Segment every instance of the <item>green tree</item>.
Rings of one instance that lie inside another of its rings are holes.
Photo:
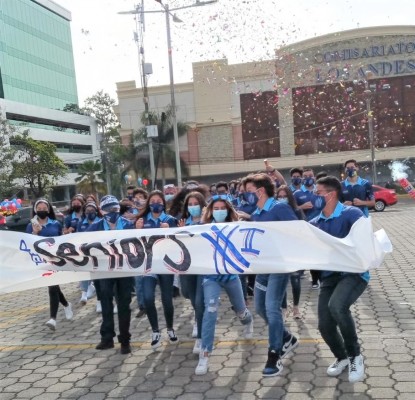
[[[31,194],[36,198],[45,196],[50,188],[56,183],[58,179],[66,176],[68,169],[60,158],[55,154],[56,146],[48,142],[37,141],[29,137],[28,130],[20,134],[14,135],[10,140],[11,145],[15,148],[15,157],[12,163],[13,170],[11,176],[14,179],[19,179],[23,181],[24,185],[28,186]]]
[[[115,100],[110,97],[110,95],[101,90],[94,95],[85,99],[85,106],[83,110],[86,114],[96,118],[99,129],[99,133],[102,135],[101,148],[103,151],[103,159],[104,173],[106,178],[107,190],[110,194],[115,188],[112,187],[113,175],[119,178],[115,180],[118,187],[120,186],[120,174],[118,171],[118,165],[115,164],[113,155],[115,147],[114,145],[120,144],[119,134],[117,129],[119,126],[118,120],[114,112],[113,108],[116,104]]]
[[[156,169],[155,173],[157,181],[158,170],[161,169],[162,182],[165,182],[165,168],[174,168],[177,174],[176,168],[174,144],[173,111],[171,106],[167,106],[164,111],[160,114],[150,111],[147,116],[145,112],[141,116],[141,121],[143,124],[157,125],[158,129],[158,137],[153,139],[155,151],[155,165]],[[147,143],[147,137],[145,128],[141,128],[135,136],[136,148],[136,157],[143,153],[143,143]],[[177,121],[178,133],[179,137],[185,135],[191,127],[181,121]],[[188,174],[188,168],[184,161],[180,158],[182,173],[185,178]]]
[[[77,187],[79,192],[86,194],[92,194],[96,195],[99,193],[105,193],[106,186],[103,182],[102,168],[101,164],[99,160],[94,161],[90,160],[83,162],[79,167],[78,174],[79,176],[75,178],[75,182],[77,182]]]
[[[0,112],[0,181],[0,201],[4,198],[11,197],[17,190],[16,186],[11,178],[12,167],[12,163],[14,156],[14,151],[10,144],[10,137],[17,132],[17,128],[2,117]]]

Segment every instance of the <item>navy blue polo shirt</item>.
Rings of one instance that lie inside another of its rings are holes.
[[[338,202],[334,211],[328,218],[322,212],[316,217],[309,221],[312,225],[337,238],[343,238],[348,235],[354,223],[360,218],[365,217],[363,213],[359,208],[352,206],[346,206],[339,202]],[[322,271],[321,276],[322,279],[332,274],[334,271]],[[369,271],[361,274],[362,279],[369,281],[370,277]]]
[[[106,231],[110,230],[110,227],[107,221],[103,218],[102,218],[88,226],[85,232],[100,231]],[[135,223],[132,222],[120,216],[117,220],[115,230],[134,229],[135,229]]]
[[[309,209],[304,209],[303,211],[305,215],[307,221],[309,221],[313,218],[320,214],[321,210],[322,210],[320,197],[315,195],[312,191],[308,190],[303,184],[300,189],[294,192],[294,197],[296,201],[298,206],[300,206],[310,201],[313,205],[313,208]]]
[[[42,228],[38,235],[40,236],[47,237],[59,236],[62,235],[62,226],[60,222],[59,221],[48,218],[46,224],[41,226],[43,227]],[[32,234],[33,230],[32,223],[29,223],[26,228],[26,233]]]
[[[73,213],[67,215],[64,220],[64,227],[67,228],[72,227],[76,230],[80,221],[82,220],[83,216],[80,219],[75,212],[71,212]]]
[[[289,205],[279,202],[273,198],[268,198],[261,210],[259,207],[251,214],[251,221],[285,221],[298,220],[297,216]]]
[[[170,215],[163,212],[162,212],[158,218],[153,217],[151,212],[150,212],[145,216],[144,217],[144,223],[143,228],[147,229],[154,228],[160,228],[160,224],[162,223],[166,223],[171,227],[177,227],[177,220],[173,217]]]
[[[363,201],[368,201],[374,199],[374,195],[372,186],[370,182],[365,179],[358,177],[356,183],[352,183],[347,179],[341,182],[342,190],[342,196],[341,201],[343,202],[348,201],[352,202],[355,197]],[[367,206],[357,206],[367,217],[369,214],[369,210]]]

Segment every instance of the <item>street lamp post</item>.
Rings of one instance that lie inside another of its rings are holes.
[[[167,43],[168,50],[169,70],[171,100],[172,116],[174,139],[175,155],[177,179],[177,186],[182,187],[182,175],[180,161],[180,152],[178,136],[178,132],[175,100],[174,79],[172,55],[172,50],[170,26],[170,16],[172,16],[174,22],[184,22],[171,13],[173,11],[194,7],[203,6],[215,3],[219,0],[210,0],[204,1],[196,0],[196,3],[188,6],[184,6],[170,9],[168,4],[163,4],[162,0],[154,0],[162,6],[163,10],[157,11],[141,11],[142,14],[147,13],[151,13],[164,12],[166,19]],[[137,9],[129,12],[121,12],[118,14],[136,14],[141,12]]]
[[[368,117],[368,121],[369,141],[371,156],[372,170],[371,168],[372,176],[372,183],[376,185],[377,177],[376,161],[375,154],[375,144],[374,133],[373,118],[373,114],[371,108],[371,102],[373,95],[372,90],[371,92],[367,79],[365,82],[365,89],[364,93],[366,104],[366,109]]]

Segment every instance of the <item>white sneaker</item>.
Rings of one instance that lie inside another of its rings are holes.
[[[96,307],[96,312],[98,313],[102,313],[102,308],[101,301],[97,300]]]
[[[87,296],[87,292],[85,292],[83,291],[81,295],[81,297],[80,301],[79,301],[81,305],[86,305],[88,297]]]
[[[251,319],[251,322],[245,325],[244,326],[244,331],[243,331],[245,339],[252,339],[253,337],[253,319]]]
[[[200,354],[200,353],[202,349],[202,340],[200,339],[196,339],[195,342],[193,350],[193,354]]]
[[[361,381],[364,379],[365,370],[364,367],[364,363],[362,355],[359,355],[355,357],[349,357],[349,382],[353,383]]]
[[[192,338],[197,338],[198,334],[198,330],[196,322],[193,326],[192,334]]]
[[[56,329],[56,320],[52,319],[50,319],[50,320],[46,322],[46,326],[52,330],[53,331],[57,330]]]
[[[93,297],[96,293],[95,287],[94,286],[92,282],[91,282],[87,289],[87,299],[89,299]]]
[[[118,314],[118,309],[117,304],[115,304],[113,310],[113,314]]]
[[[167,332],[169,339],[170,343],[175,344],[179,342],[178,338],[175,333],[173,329],[171,330],[167,330]]]
[[[158,332],[154,332],[153,331],[152,336],[151,346],[153,350],[157,349],[161,344],[161,334]]]
[[[71,320],[73,318],[73,314],[71,302],[70,304],[69,302],[67,307],[64,307],[65,316],[67,320]]]
[[[205,353],[201,352],[199,357],[199,361],[197,366],[195,370],[195,374],[198,375],[203,375],[207,373],[208,371],[209,358],[208,356],[204,356],[204,354]]]
[[[329,376],[336,377],[340,375],[343,371],[349,365],[349,361],[347,358],[341,360],[337,359],[328,367],[327,371],[327,375]]]

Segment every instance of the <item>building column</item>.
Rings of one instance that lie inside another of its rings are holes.
[[[278,104],[279,120],[280,146],[281,157],[295,156],[294,126],[293,117],[292,97],[292,93],[291,89],[286,93],[282,93],[284,89],[278,89],[279,100]]]
[[[70,195],[69,186],[64,186],[64,199],[65,201],[69,201],[71,199]]]

